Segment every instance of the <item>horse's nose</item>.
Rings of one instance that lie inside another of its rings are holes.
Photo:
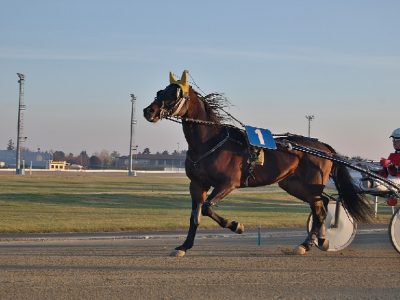
[[[143,114],[146,119],[151,122],[153,122],[157,121],[156,115],[156,111],[154,110],[152,106],[150,106],[144,109],[143,110]]]
[[[143,109],[143,113],[145,116],[153,113],[155,111],[150,107],[145,108]]]

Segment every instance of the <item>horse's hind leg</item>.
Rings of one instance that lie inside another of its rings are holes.
[[[325,185],[319,184],[305,184],[300,179],[295,176],[292,176],[280,182],[279,183],[280,187],[287,191],[290,194],[308,203],[309,203],[313,217],[312,227],[304,242],[299,245],[294,251],[298,254],[305,254],[305,252],[310,250],[317,241],[319,246],[322,249],[328,248],[329,244],[326,238],[325,227],[324,223],[327,213],[327,209],[328,199],[321,194]]]
[[[307,238],[302,244],[308,251],[316,241],[318,243],[318,247],[323,250],[327,250],[329,247],[329,242],[326,238],[326,229],[324,221],[325,221],[327,213],[327,206],[329,199],[324,196],[321,196],[321,200],[316,199],[310,203],[310,207],[312,212],[313,220],[312,224],[311,229]]]
[[[203,205],[202,210],[202,215],[207,216],[211,218],[215,221],[223,228],[228,228],[232,231],[240,234],[244,232],[244,225],[236,221],[230,221],[216,213],[211,207],[215,205],[236,188],[231,185],[222,185],[224,186],[215,187],[214,189],[207,199]]]

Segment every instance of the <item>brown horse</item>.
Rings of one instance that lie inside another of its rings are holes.
[[[188,144],[188,150],[185,165],[186,174],[190,180],[190,193],[192,201],[192,208],[188,233],[185,242],[175,249],[174,255],[182,256],[193,246],[196,232],[201,220],[201,215],[210,217],[222,227],[241,234],[245,228],[240,222],[226,220],[212,209],[216,204],[236,188],[264,186],[276,183],[289,194],[309,203],[313,216],[312,228],[305,241],[293,250],[298,254],[304,254],[317,242],[321,248],[327,249],[329,245],[325,235],[324,221],[326,216],[328,199],[323,193],[324,188],[331,175],[346,208],[353,218],[358,221],[368,221],[371,215],[371,208],[354,186],[348,171],[344,166],[325,159],[291,149],[285,146],[288,142],[320,150],[329,155],[335,155],[333,147],[314,139],[293,135],[277,138],[277,150],[255,149],[249,145],[244,131],[234,126],[224,125],[221,114],[221,99],[214,94],[202,97],[188,84],[187,71],[184,71],[181,79],[177,80],[170,73],[170,84],[163,90],[158,91],[155,99],[144,111],[144,117],[150,122],[156,122],[164,118],[174,116],[181,120],[184,134]],[[263,151],[265,163],[263,165],[255,163],[254,152]],[[212,192],[207,196],[208,191],[212,188]]]

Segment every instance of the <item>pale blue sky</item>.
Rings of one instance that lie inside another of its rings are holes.
[[[339,1],[139,1],[49,1],[0,1],[0,149],[4,149],[9,138],[16,139],[18,93],[17,72],[26,74],[25,95],[25,134],[28,138],[27,145],[30,149],[59,150],[76,154],[85,149],[90,153],[104,149],[127,154],[129,149],[130,92],[137,95],[137,112],[136,143],[141,151],[146,146],[153,152],[166,150],[185,149],[186,145],[180,126],[167,120],[154,125],[146,122],[142,116],[142,110],[154,97],[157,91],[168,85],[168,71],[179,74],[187,68],[203,92],[223,92],[235,106],[229,111],[244,123],[269,129],[275,133],[288,132],[307,135],[306,114],[315,114],[311,133],[345,155],[360,155],[374,160],[387,155],[393,149],[388,137],[394,128],[400,127],[400,1],[343,0]]]

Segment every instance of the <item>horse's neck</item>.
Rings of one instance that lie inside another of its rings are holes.
[[[216,137],[221,132],[221,128],[214,126],[206,125],[195,122],[187,121],[183,123],[183,130],[190,149],[197,149],[201,151],[202,146],[204,146],[210,140]],[[206,104],[200,99],[197,96],[194,92],[190,93],[189,107],[187,112],[186,117],[200,122],[203,121],[211,121],[210,117],[207,113],[205,106]]]

